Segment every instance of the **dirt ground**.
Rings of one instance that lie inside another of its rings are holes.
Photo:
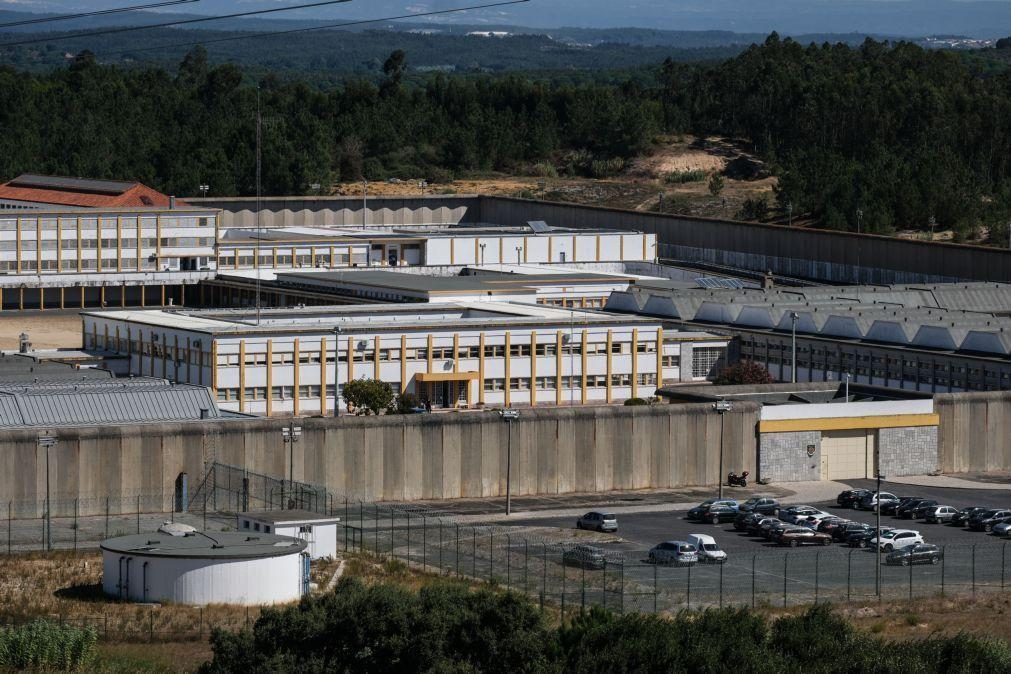
[[[425,194],[482,194],[525,197],[645,211],[659,211],[709,217],[734,217],[746,199],[764,195],[773,204],[776,178],[768,177],[751,180],[736,180],[725,176],[723,192],[714,196],[709,191],[708,181],[713,174],[722,173],[730,161],[742,156],[754,159],[742,145],[720,138],[664,138],[647,155],[633,161],[620,175],[606,179],[494,175],[485,177],[460,179],[451,183],[427,185]],[[400,181],[369,183],[369,195],[396,196],[421,195],[418,178]],[[671,182],[665,179],[669,174],[702,170],[703,180],[686,183]],[[333,192],[343,195],[361,195],[361,183],[338,184]]]
[[[0,315],[0,350],[14,350],[18,348],[20,334],[26,331],[33,346],[38,349],[65,348],[82,348],[80,316],[74,312],[47,312],[23,313],[16,315]]]

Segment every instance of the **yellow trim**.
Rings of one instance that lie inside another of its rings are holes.
[[[549,236],[547,240],[548,240],[548,251],[547,262],[553,262],[553,237]]]
[[[480,372],[465,371],[463,372],[420,372],[415,375],[416,379],[419,383],[440,382],[452,382],[475,381],[480,378]]]
[[[935,426],[939,425],[939,414],[905,414],[901,415],[799,419],[775,420],[760,421],[759,428],[760,433],[869,429]]]
[[[606,350],[607,348],[606,363],[606,374],[607,378],[606,385],[606,399],[608,403],[611,403],[613,399],[612,390],[612,354],[613,332],[610,328],[607,332]]]
[[[601,254],[601,236],[596,234],[596,261],[600,262]]]
[[[481,265],[480,254],[480,238],[476,237],[474,241],[474,260],[476,265]]]
[[[56,241],[56,263],[57,261],[56,270],[57,274],[62,273],[62,219],[57,215],[56,222],[56,230],[57,234]]]
[[[450,265],[455,264],[455,238],[450,238]]]
[[[563,369],[562,363],[563,359],[563,333],[560,329],[556,334],[556,353],[555,357],[556,363],[556,405],[562,405],[562,391]]]
[[[577,259],[577,236],[573,234],[572,239],[572,262],[575,262]]]
[[[646,261],[648,253],[647,240],[648,238],[646,234],[641,234],[642,242],[642,256],[644,261]]]
[[[588,337],[587,330],[583,329],[582,332],[582,338],[581,342],[582,346],[581,361],[581,403],[585,404],[587,400],[587,344]]]
[[[401,393],[406,393],[407,391],[406,355],[407,342],[406,335],[402,333],[400,341],[400,369],[401,389]]]
[[[138,272],[142,271],[142,232],[143,234],[142,225],[143,219],[139,214],[136,219],[137,224],[136,229],[136,238],[137,242],[136,245],[136,268]]]
[[[299,338],[294,338],[293,343],[293,415],[298,417],[300,410],[300,395],[299,391],[300,381],[300,359]]]
[[[156,216],[156,253],[155,270],[157,271],[160,267],[160,263],[162,255],[161,243],[162,227],[162,219],[160,214]]]
[[[531,355],[530,376],[530,406],[536,406],[537,398],[537,333],[533,330],[530,335],[530,351]]]
[[[454,350],[453,364],[454,372],[459,372],[459,333],[454,333],[453,338],[453,352]]]
[[[146,286],[142,284],[140,287],[140,305],[142,308],[146,307]]]
[[[165,306],[166,304],[165,287],[165,285],[163,285],[159,288],[161,288],[161,306]]]
[[[41,274],[42,272],[42,218],[40,215],[36,220],[36,273]]]
[[[324,335],[320,341],[320,376],[321,394],[320,413],[323,417],[327,415],[327,361],[326,357],[327,347],[327,340]]]
[[[624,256],[624,235],[619,233],[619,252],[618,261],[624,261],[625,257]]]
[[[523,244],[523,261],[525,265],[528,260],[528,238],[524,237],[522,240]]]
[[[433,368],[433,336],[430,332],[427,337],[427,369],[430,373]]]
[[[638,329],[634,328],[632,334],[631,357],[632,368],[631,389],[631,395],[633,398],[638,397],[637,385],[638,373]]]
[[[218,360],[217,356],[218,350],[218,345],[216,340],[211,339],[211,388],[214,392],[216,397],[218,378]],[[141,365],[141,374],[143,369]],[[142,354],[138,355],[142,358]]]
[[[272,360],[273,352],[272,339],[268,339],[266,345],[266,414],[268,417],[272,415],[272,395],[273,373]]]
[[[77,239],[77,271],[81,272],[83,268],[82,255],[82,242],[81,219],[78,215],[76,219]],[[83,302],[83,285],[82,288],[82,309],[84,305]]]
[[[485,376],[485,333],[481,331],[479,338],[479,380],[478,400],[482,405],[485,401],[485,388],[484,384]]]
[[[380,338],[377,334],[374,341],[374,380],[380,380],[380,349],[381,343]]]
[[[117,216],[116,222],[117,232],[117,272],[121,273],[123,271],[122,264],[122,216]]]
[[[509,407],[511,403],[511,332],[505,332],[504,361],[505,384],[504,389],[504,403],[505,407]]]
[[[499,261],[498,259],[499,264],[504,264],[504,237],[500,237],[499,240]]]
[[[44,311],[44,301],[45,303],[44,292],[45,288],[41,286],[40,287],[39,289],[40,293],[40,302],[39,309],[40,311]]]
[[[125,283],[121,287],[121,307],[124,308],[126,307],[126,289],[127,287]]]
[[[16,220],[16,269],[17,273],[22,273],[22,220],[19,216]]]
[[[353,380],[354,374],[354,362],[353,339],[350,335],[347,341],[347,356],[348,370],[345,384]]]
[[[657,342],[656,346],[657,352],[657,358],[656,362],[657,368],[657,383],[656,388],[658,389],[663,387],[663,369],[662,365],[663,361],[663,357],[664,333],[662,328],[657,329]],[[690,362],[688,367],[691,367]]]

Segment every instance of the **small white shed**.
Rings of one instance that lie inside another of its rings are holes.
[[[305,510],[270,510],[241,513],[237,515],[237,527],[240,533],[258,532],[295,538],[306,542],[309,555],[312,560],[335,557],[337,552],[338,533],[340,518],[335,516],[327,516]]]

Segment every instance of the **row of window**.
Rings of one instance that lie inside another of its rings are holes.
[[[518,377],[509,379],[509,391],[525,391],[530,390],[532,380],[528,377]],[[546,377],[537,377],[534,381],[538,390],[557,390],[558,377],[548,376]],[[633,379],[632,375],[627,373],[611,374],[611,387],[631,387]],[[583,377],[579,375],[561,377],[561,389],[577,389],[583,387]],[[491,392],[505,390],[506,382],[505,378],[486,378],[484,382],[484,390]],[[607,388],[607,375],[586,375],[586,388]],[[637,384],[643,386],[656,386],[657,378],[655,373],[639,373],[635,379]]]

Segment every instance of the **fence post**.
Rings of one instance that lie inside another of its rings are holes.
[[[751,591],[752,597],[752,609],[756,608],[756,563],[757,555],[753,555],[752,562],[752,576]]]
[[[475,581],[477,580],[476,563],[476,547],[477,535],[476,528],[472,527],[473,540],[472,545],[472,577]]]
[[[422,571],[424,572],[427,566],[427,515],[422,514],[423,525],[422,548]]]
[[[815,598],[814,602],[816,606],[819,601],[819,586],[820,556],[820,552],[816,550],[815,557]]]
[[[547,547],[546,543],[542,543],[543,562],[542,567],[542,589],[540,595],[540,608],[543,613],[547,584]]]
[[[690,612],[691,606],[690,602],[691,596],[691,572],[692,566],[690,565],[686,568],[688,569],[687,576],[686,599],[686,607]]]
[[[8,515],[7,522],[8,525],[7,530],[7,547],[8,555],[10,555],[12,551],[12,502],[10,499],[8,502],[8,507],[7,511]]]
[[[976,546],[977,545],[973,544],[971,554],[972,578],[972,593],[974,597],[976,593],[976,563],[975,565],[976,557]]]
[[[581,579],[580,606],[581,610],[585,610],[586,588],[586,568],[585,564],[580,564],[581,572]]]
[[[851,568],[852,556],[854,551],[855,550],[851,549],[848,554],[847,565],[847,602],[851,601]]]
[[[562,569],[561,598],[561,618],[564,623],[566,603],[566,590],[567,568],[565,564],[564,556],[563,556],[561,565]]]
[[[619,577],[620,591],[620,598],[619,613],[624,615],[624,559],[620,563],[619,571],[620,573]]]
[[[506,534],[506,560],[507,564],[506,577],[506,589],[510,588],[511,584],[511,560],[510,556],[511,542],[511,536],[508,534]]]
[[[110,507],[110,501],[108,495],[105,500],[105,538],[109,538],[109,529]],[[204,528],[206,530],[206,522]]]
[[[945,577],[946,555],[946,546],[942,546],[941,553],[941,594],[943,598],[945,595]]]
[[[1007,543],[1002,544],[1001,582],[1001,589],[1003,592],[1005,585],[1005,556]]]
[[[411,551],[410,547],[411,543],[411,515],[409,509],[406,514],[407,523],[406,526],[406,558],[408,567],[410,568],[410,555]]]
[[[523,589],[524,593],[529,593],[528,584],[529,560],[529,543],[528,539],[524,538],[524,572]]]
[[[74,550],[76,553],[78,546],[79,507],[79,499],[75,499],[74,518],[74,523],[73,527],[74,533]]]
[[[494,529],[490,527],[489,532],[489,571],[488,582],[491,583],[494,579],[494,558],[495,554],[494,543]]]
[[[911,601],[913,597],[913,561],[911,553],[910,558],[908,566],[909,570],[908,596]]]
[[[455,550],[455,554],[456,574],[459,579],[460,575],[460,527],[459,523],[455,523],[456,543]]]
[[[787,582],[788,560],[788,553],[784,553],[784,559],[783,582],[783,606],[786,607],[787,605]]]
[[[140,504],[141,498],[139,494],[136,499],[136,533],[140,534]]]
[[[719,565],[719,607],[723,609],[724,573],[724,563],[720,562]]]
[[[653,611],[655,615],[658,611],[658,575],[657,566],[655,562],[653,565],[653,575],[654,585],[653,600],[654,598],[653,607]]]

